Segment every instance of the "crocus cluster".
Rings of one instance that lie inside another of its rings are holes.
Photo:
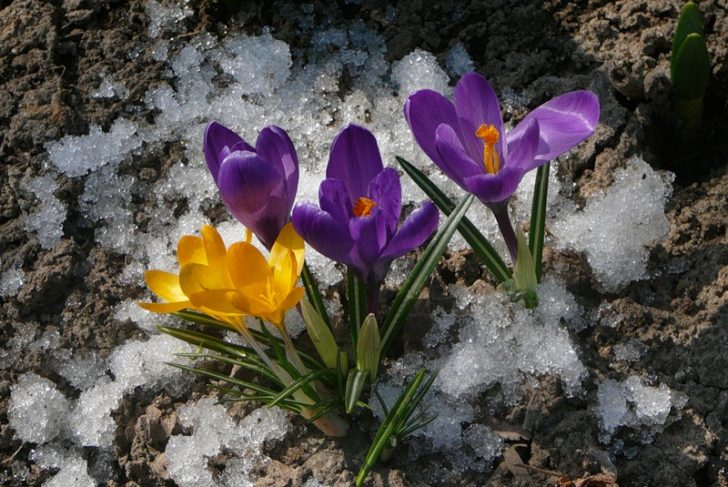
[[[229,212],[246,227],[246,239],[227,248],[215,228],[205,224],[199,236],[183,236],[177,248],[178,273],[150,269],[145,275],[146,283],[162,302],[140,304],[150,311],[169,314],[192,309],[238,331],[261,360],[234,355],[234,363],[243,365],[278,383],[284,391],[276,393],[249,383],[244,387],[255,389],[274,405],[287,400],[328,435],[344,435],[347,427],[337,416],[328,414],[336,400],[330,399],[331,389],[346,390],[342,409],[349,413],[358,403],[364,382],[375,382],[380,361],[395,328],[390,322],[383,340],[376,319],[379,289],[393,260],[423,245],[435,232],[440,217],[434,203],[425,201],[402,221],[402,190],[397,170],[384,166],[375,136],[362,126],[351,124],[342,128],[331,145],[325,179],[320,183],[318,203],[300,202],[294,208],[299,174],[298,159],[294,145],[284,130],[273,125],[260,130],[254,147],[218,122],[210,123],[204,135],[204,158]],[[418,145],[448,177],[492,209],[514,261],[514,282],[519,291],[535,294],[537,279],[524,236],[515,233],[508,217],[508,202],[525,174],[566,152],[593,133],[599,118],[599,102],[595,94],[582,90],[555,97],[529,113],[520,123],[506,133],[496,93],[483,77],[469,72],[456,83],[453,102],[435,91],[421,90],[409,95],[403,112]],[[324,317],[326,310],[310,278],[305,279],[310,301],[303,299],[305,291],[298,281],[304,269],[304,241],[328,258],[347,266],[359,278],[348,280],[359,296],[358,280],[365,284],[369,314],[365,318],[354,305],[349,316],[364,323],[351,323],[353,360],[339,347]],[[424,283],[472,199],[463,202],[425,252],[413,282]],[[285,313],[295,307],[302,315],[323,364],[298,353],[285,328]],[[245,319],[253,317],[277,327],[283,343],[263,329],[264,338],[248,329]],[[421,286],[414,292],[407,290],[395,300],[393,315],[402,323],[409,308],[396,302],[408,299],[411,307]],[[268,256],[252,244],[252,231],[268,251]],[[212,348],[223,354],[231,350]],[[326,383],[333,373],[337,380]]]

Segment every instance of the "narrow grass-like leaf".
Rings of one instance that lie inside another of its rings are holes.
[[[314,414],[307,419],[307,423],[313,423],[329,412],[334,409],[337,404],[337,399],[330,399],[325,401],[322,401],[316,404],[311,408]]]
[[[270,389],[251,382],[245,381],[217,372],[193,367],[181,364],[173,363],[165,363],[168,365],[190,372],[209,377],[226,382],[232,385],[243,387],[264,394],[275,396],[277,393]]]
[[[311,382],[320,378],[327,374],[331,374],[332,370],[330,369],[321,369],[323,370],[312,371],[296,380],[277,395],[275,399],[268,406],[273,406],[286,399],[300,389],[308,389],[313,390],[310,386]],[[311,399],[318,400],[318,395],[316,395]]]
[[[200,324],[226,330],[237,332],[235,328],[214,318],[199,312],[191,311],[181,311],[183,312],[173,313],[177,317]],[[281,339],[270,334],[249,328],[248,331],[258,342],[271,348],[274,343],[280,345],[284,344]],[[324,367],[320,361],[309,355],[299,351],[299,355],[306,366],[311,369],[319,369]],[[226,342],[201,332],[194,332],[200,336],[204,336],[217,341],[239,349],[243,349],[252,354],[256,353],[251,348]],[[157,327],[162,331],[194,344],[199,345],[165,330],[177,330],[181,332],[190,330],[183,330],[162,326]]]
[[[164,326],[158,326],[159,331],[174,337],[190,344],[196,346],[221,353],[243,358],[261,363],[254,351],[247,347],[226,342],[216,337],[200,332],[193,330],[182,329]]]
[[[407,421],[415,409],[424,398],[424,396],[428,393],[438,374],[437,370],[436,372],[432,373],[422,387],[420,387],[417,393],[412,400],[409,406],[410,409],[406,417]],[[422,371],[426,371],[423,368]]]
[[[179,353],[174,355],[195,360],[202,359],[207,359],[219,361],[231,365],[240,367],[254,372],[266,378],[283,387],[283,384],[277,376],[266,366],[258,363],[233,358],[225,355],[221,355],[206,353]]]
[[[437,415],[432,415],[424,418],[425,413],[421,413],[423,414],[418,415],[417,419],[407,424],[407,426],[403,429],[398,432],[397,437],[400,439],[404,438],[413,432],[423,428],[437,418]],[[424,419],[420,419],[421,416]]]
[[[259,319],[261,332],[268,337],[276,361],[289,375],[295,381],[301,378],[303,374],[289,361],[285,350],[268,329],[265,322],[261,319]],[[304,392],[310,397],[317,397],[316,394],[306,381],[303,386]]]
[[[420,370],[398,398],[391,410],[390,414],[386,416],[366,454],[364,462],[355,480],[355,485],[359,487],[363,484],[369,472],[380,458],[383,451],[390,444],[391,438],[395,431],[396,426],[400,423],[410,409],[409,405],[423,380],[426,372],[425,370]]]
[[[348,315],[352,341],[352,349],[355,355],[354,359],[356,360],[356,347],[358,340],[359,329],[361,326],[366,315],[366,291],[364,285],[351,267],[347,267],[347,271],[346,275],[347,283]]]
[[[234,327],[228,324],[202,313],[190,310],[186,310],[172,313],[174,316],[199,324],[227,330],[234,330]]]
[[[441,228],[429,243],[400,289],[383,323],[382,329],[384,330],[382,341],[381,355],[385,354],[402,328],[409,312],[417,300],[422,289],[431,275],[450,240],[474,199],[474,195],[468,195],[458,205]]]
[[[375,394],[380,406],[382,409],[384,413],[384,417],[388,416],[389,414],[389,410],[386,404],[383,399],[379,393],[375,388],[374,390],[374,394]]]
[[[307,297],[310,302],[322,318],[328,327],[331,328],[330,321],[317,283],[306,263],[304,262],[301,276]]]
[[[238,389],[230,388],[213,384],[209,384],[208,387],[215,390],[222,392],[227,395],[219,398],[219,402],[235,402],[244,400],[261,402],[267,404],[272,400],[274,396],[265,394],[261,394],[247,393]],[[276,406],[298,413],[300,413],[302,407],[301,403],[294,401],[283,401]]]
[[[475,226],[467,218],[463,218],[458,226],[458,230],[466,241],[471,247],[473,251],[499,282],[504,282],[512,277],[508,267],[489,242]],[[403,169],[443,213],[449,216],[455,207],[454,203],[425,175],[413,165],[401,157],[396,158]]]
[[[347,379],[345,395],[345,410],[347,414],[352,413],[359,399],[369,376],[369,371],[365,370],[351,369]]]
[[[545,237],[545,221],[547,205],[548,184],[549,176],[550,162],[538,167],[532,204],[532,208],[529,233],[529,249],[535,265],[535,269],[537,280],[541,282],[542,268],[543,249]]]

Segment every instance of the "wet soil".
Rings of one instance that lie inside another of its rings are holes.
[[[572,337],[590,374],[583,396],[568,399],[553,378],[540,377],[538,395],[483,422],[519,428],[528,423],[527,440],[518,452],[522,461],[533,468],[515,475],[505,459],[492,473],[464,475],[456,485],[556,485],[560,474],[575,479],[603,471],[615,473],[621,486],[728,486],[728,226],[728,105],[728,5],[718,0],[702,0],[713,70],[701,132],[687,136],[670,109],[669,50],[680,2],[663,0],[517,1],[426,2],[417,0],[393,2],[397,15],[392,21],[385,2],[365,1],[360,4],[313,2],[315,18],[360,19],[384,35],[390,60],[397,60],[419,46],[443,59],[451,45],[462,41],[476,65],[495,85],[529,93],[535,105],[561,92],[587,87],[598,92],[604,110],[598,131],[562,168],[563,176],[575,180],[578,200],[610,185],[612,173],[636,153],[656,168],[673,170],[678,176],[668,210],[671,234],[651,252],[651,278],[631,284],[622,294],[603,295],[598,292],[583,257],[546,249],[546,272],[559,268],[580,300],[591,308],[607,302],[623,319],[613,328],[607,317]],[[152,117],[141,101],[145,92],[163,78],[163,66],[145,52],[130,56],[146,38],[148,20],[141,0],[98,2],[87,0],[0,0],[0,272],[20,262],[27,280],[16,296],[0,300],[0,345],[15,338],[18,321],[38,324],[37,335],[57,330],[61,347],[106,354],[129,338],[144,335],[130,323],[118,323],[111,315],[112,306],[135,293],[114,279],[126,263],[122,257],[94,246],[93,231],[77,206],[83,184],[65,177],[56,196],[70,207],[61,244],[43,251],[34,234],[26,232],[21,219],[38,203],[20,188],[22,178],[42,172],[45,143],[70,134],[81,135],[94,123],[107,128],[122,111],[134,121]],[[611,459],[600,442],[593,408],[598,379],[623,379],[633,373],[688,395],[690,399],[682,413],[646,446],[626,431],[618,436],[631,453]],[[128,398],[116,415],[118,428],[108,485],[169,485],[161,452],[176,427],[174,404],[189,398],[161,396]],[[312,474],[327,485],[350,485],[368,441],[361,432],[348,443],[328,440],[301,423],[287,441],[269,448],[272,459],[259,485],[302,485]],[[296,47],[307,42],[278,2],[204,0],[194,5],[194,15],[184,21],[188,32],[207,31],[217,36],[236,31],[255,33],[270,25],[274,36]],[[32,371],[57,381],[69,396],[74,392],[52,369],[44,352],[36,349],[0,369],[0,476],[10,485],[39,485],[49,477],[27,459],[32,446],[14,439],[6,420],[10,387],[23,372]],[[404,449],[387,466],[376,468],[368,485],[430,485],[421,462],[447,470],[446,460],[428,457],[409,465]],[[443,284],[460,280],[470,283],[481,276],[475,257],[466,253],[450,256],[429,290],[434,297],[443,293]],[[127,88],[135,111],[118,101],[99,101],[91,97],[103,72],[113,72]],[[172,143],[147,160],[133,162],[131,168],[152,181],[167,169],[180,149]],[[612,363],[613,346],[638,338],[647,352],[633,364]],[[15,482],[9,472],[19,464],[31,468],[28,482]],[[206,392],[200,382],[192,394]],[[405,339],[416,340],[416,333],[404,333]],[[92,468],[95,452],[88,451]]]

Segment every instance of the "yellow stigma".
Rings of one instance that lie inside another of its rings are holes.
[[[364,197],[360,197],[355,201],[353,208],[353,215],[357,217],[369,216],[372,210],[378,204],[371,199]]]
[[[486,173],[495,174],[499,171],[500,167],[499,155],[495,149],[495,144],[499,141],[500,134],[498,130],[494,125],[482,124],[477,128],[475,136],[483,140],[485,145],[484,150],[484,162]]]

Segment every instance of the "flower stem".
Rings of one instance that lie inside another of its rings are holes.
[[[489,205],[495,217],[504,240],[508,249],[512,263],[515,266],[517,258],[517,240],[508,212],[508,200],[503,202]]]
[[[292,362],[301,375],[304,375],[309,372],[308,368],[304,365],[296,348],[282,323],[279,329],[281,335],[282,335],[286,351],[287,358]]]
[[[372,285],[371,284],[367,286],[366,294],[367,308],[367,314],[372,313],[375,317],[378,310],[379,300],[379,283],[377,283]]]
[[[349,425],[343,419],[333,412],[330,412],[313,421],[313,424],[321,431],[329,437],[346,437],[349,427]],[[304,409],[301,414],[308,419],[313,415],[311,411],[307,409]]]

